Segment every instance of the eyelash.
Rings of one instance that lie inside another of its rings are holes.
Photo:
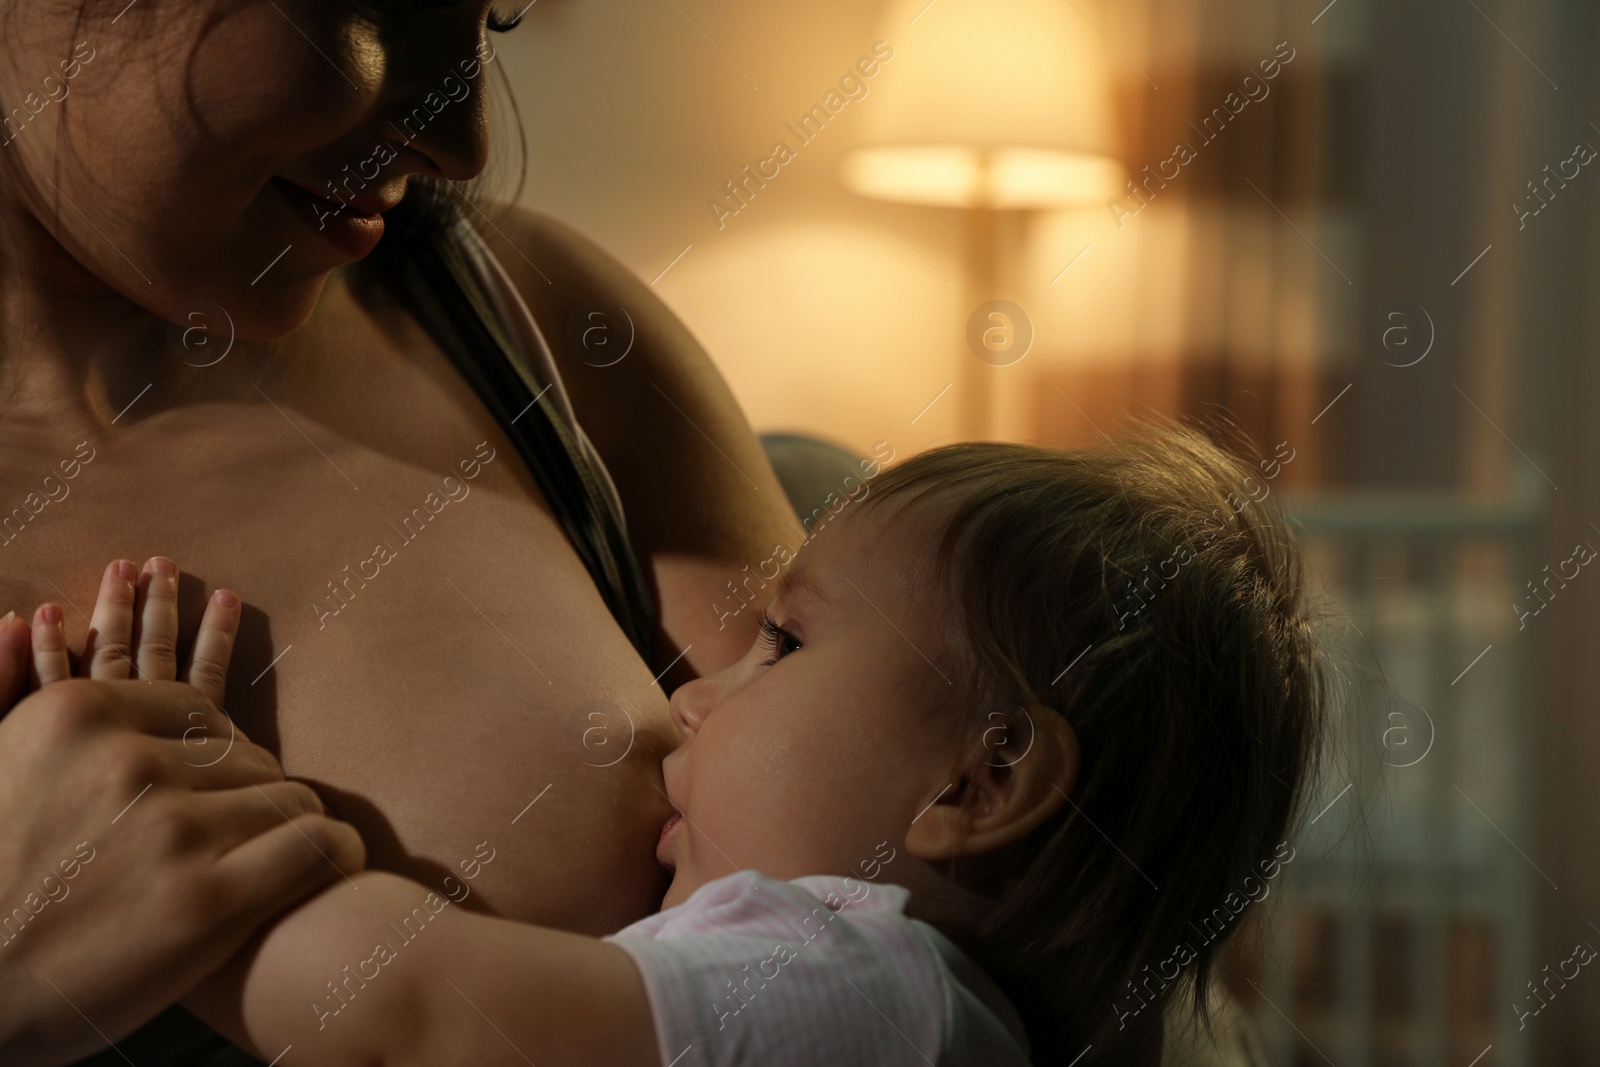
[[[506,33],[517,28],[522,22],[527,10],[526,8],[512,15],[503,15],[497,10],[491,9],[487,23],[488,31],[496,33]]]
[[[369,0],[370,5],[391,12],[404,12],[457,6],[462,0]],[[487,18],[487,27],[490,32],[499,33],[510,32],[521,24],[528,8],[524,7],[521,11],[511,15],[503,14],[492,8]]]
[[[762,643],[767,647],[771,657],[763,662],[762,666],[771,666],[786,655],[783,649],[782,641],[787,640],[794,643],[795,648],[790,651],[796,651],[803,646],[793,635],[776,624],[768,612],[763,611],[759,623]]]

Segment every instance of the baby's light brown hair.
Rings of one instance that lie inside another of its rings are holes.
[[[1281,469],[1283,453],[1250,466],[1193,429],[1141,420],[1106,447],[1062,452],[995,442],[951,445],[920,454],[881,475],[862,507],[900,509],[932,534],[924,560],[930,609],[948,618],[948,653],[959,665],[952,708],[975,724],[1019,705],[1063,715],[1078,737],[1081,764],[1068,799],[1050,819],[1020,841],[990,854],[964,859],[953,875],[997,902],[978,934],[977,956],[1015,1002],[1028,1026],[1035,1064],[1065,1064],[1093,1045],[1080,1064],[1151,1062],[1159,1053],[1163,1011],[1179,992],[1201,1014],[1233,905],[1279,872],[1292,817],[1308,789],[1325,723],[1327,667],[1318,646],[1296,538],[1268,481]]]

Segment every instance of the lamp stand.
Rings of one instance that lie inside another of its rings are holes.
[[[992,432],[996,374],[1001,369],[984,361],[971,351],[966,342],[968,319],[981,304],[998,297],[997,260],[999,212],[993,208],[980,206],[964,209],[965,291],[962,325],[963,337],[957,381],[960,390],[959,429],[962,438],[968,440],[987,440]]]

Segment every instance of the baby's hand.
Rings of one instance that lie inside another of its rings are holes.
[[[102,680],[143,679],[149,681],[183,681],[193,686],[219,707],[223,705],[225,681],[242,609],[238,597],[226,588],[215,591],[209,600],[183,674],[179,676],[177,640],[179,632],[178,569],[169,559],[157,556],[147,561],[141,571],[126,559],[113,562],[105,571],[90,621],[91,630],[77,676]],[[33,617],[31,637],[34,684],[40,687],[73,677],[59,604],[48,602],[38,608]]]

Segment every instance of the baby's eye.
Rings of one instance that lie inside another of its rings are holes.
[[[763,666],[770,666],[787,655],[803,647],[800,641],[787,631],[776,624],[769,614],[764,611],[760,620],[760,642],[767,648],[770,658],[764,661]]]

